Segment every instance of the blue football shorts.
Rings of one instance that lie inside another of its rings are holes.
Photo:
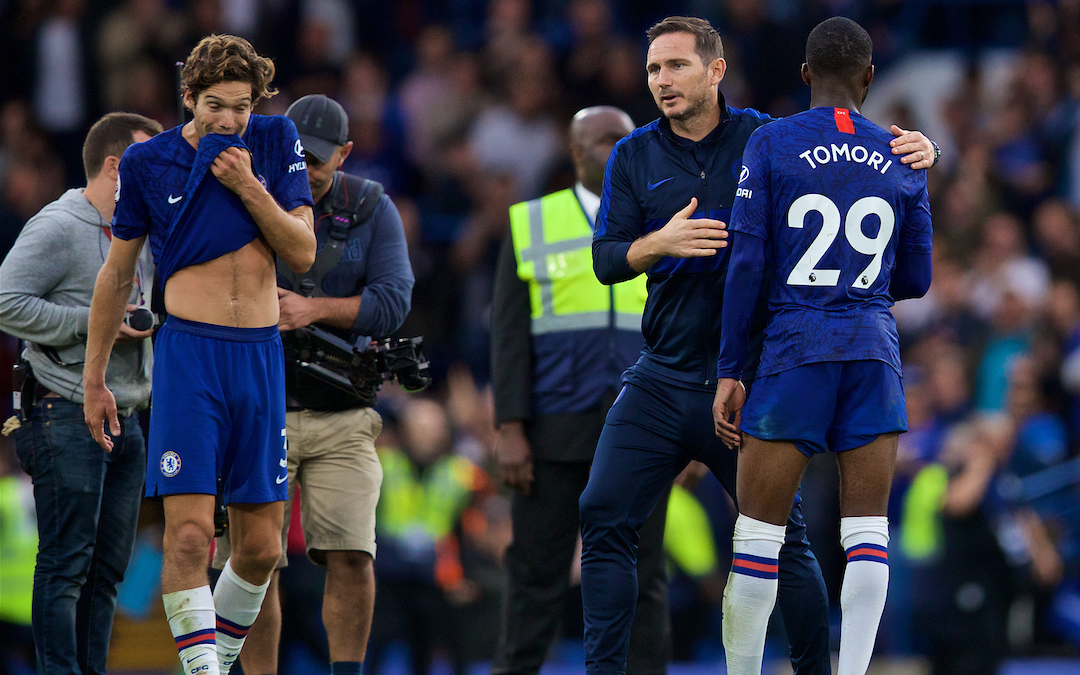
[[[146,497],[194,493],[217,494],[217,477],[221,475],[224,503],[253,504],[288,500],[283,347],[277,326],[257,328],[232,328],[169,317],[156,336],[146,489]]]
[[[793,442],[800,451],[809,457],[828,449],[841,452],[866,445],[883,434],[907,431],[906,400],[901,378],[893,368],[881,360],[810,363],[759,378],[753,382],[742,414],[741,429],[751,436],[764,440]]]

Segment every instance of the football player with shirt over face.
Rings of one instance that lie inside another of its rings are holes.
[[[96,440],[107,452],[118,429],[115,401],[103,382],[112,345],[132,281],[138,252],[147,236],[156,262],[169,318],[158,332],[145,495],[164,498],[165,523],[162,599],[186,674],[226,675],[258,611],[281,548],[280,535],[287,491],[283,352],[278,330],[275,254],[298,273],[308,270],[315,256],[312,203],[301,144],[294,124],[283,116],[256,116],[251,110],[260,100],[276,93],[270,86],[275,66],[240,37],[216,35],[205,38],[191,51],[183,71],[184,103],[195,119],[163,133],[122,158],[111,251],[97,279],[92,305],[84,376],[86,383],[85,419]],[[212,594],[205,567],[214,530],[213,514],[219,476],[230,518],[233,554]]]

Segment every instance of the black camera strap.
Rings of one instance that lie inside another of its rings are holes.
[[[325,297],[321,284],[325,275],[338,264],[349,235],[349,230],[370,220],[385,190],[379,182],[336,171],[330,191],[324,201],[326,213],[329,217],[328,242],[318,253],[312,266],[305,274],[297,275],[279,258],[276,271],[292,283],[293,290],[308,297]]]

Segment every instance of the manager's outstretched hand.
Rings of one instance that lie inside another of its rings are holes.
[[[633,243],[627,253],[627,261],[636,272],[643,272],[663,257],[687,258],[713,256],[718,250],[728,245],[727,238],[726,223],[712,218],[692,218],[699,202],[694,196],[688,205],[674,215],[663,227],[640,238]]]

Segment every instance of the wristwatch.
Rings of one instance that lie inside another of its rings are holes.
[[[932,145],[934,150],[934,156],[932,166],[936,165],[940,158],[941,154],[941,150],[937,143],[931,139],[928,139]]]

